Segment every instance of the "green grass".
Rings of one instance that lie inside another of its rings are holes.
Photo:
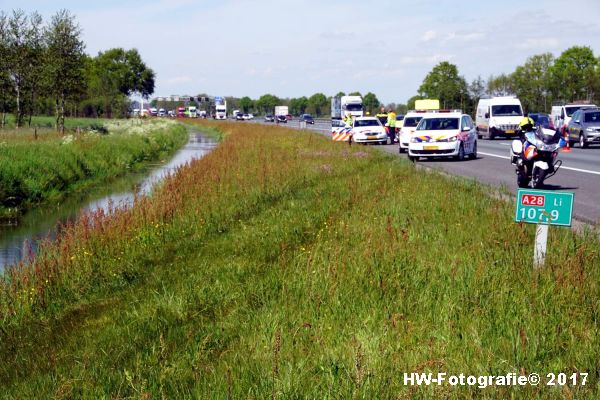
[[[84,131],[64,136],[51,132],[41,132],[36,139],[33,135],[20,132],[0,132],[0,218],[14,218],[24,211],[38,204],[58,202],[70,193],[142,168],[147,162],[161,159],[183,145],[187,139],[186,128],[175,123],[165,124],[149,121],[133,125],[131,121],[114,121],[107,125],[110,129],[111,134],[101,134]]]
[[[65,119],[65,129],[70,130],[74,130],[78,128],[83,129],[87,129],[94,126],[99,126],[114,120],[105,118],[81,118],[69,117]],[[55,128],[56,118],[52,116],[33,116],[30,127],[27,118],[24,122],[24,126],[18,129],[21,130],[27,130],[31,128]],[[5,130],[15,129],[15,119],[13,114],[8,114],[6,120]]]
[[[6,398],[471,398],[599,398],[600,344],[598,328],[600,258],[597,237],[590,232],[578,237],[567,229],[551,228],[547,266],[535,272],[532,268],[533,226],[512,223],[512,205],[485,196],[487,189],[474,183],[416,170],[410,163],[364,147],[349,147],[308,133],[274,127],[222,123],[209,125],[227,132],[224,141],[214,152],[182,169],[150,199],[140,199],[135,209],[117,211],[113,216],[87,215],[45,250],[33,266],[9,273],[0,293],[0,385]],[[589,372],[586,387],[457,388],[445,385],[419,388],[403,386],[404,372],[431,372],[477,374]]]

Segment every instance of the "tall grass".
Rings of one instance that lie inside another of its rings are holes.
[[[0,133],[0,218],[12,218],[34,205],[45,202],[57,202],[70,192],[99,181],[107,180],[137,169],[148,161],[157,160],[172,152],[186,142],[187,137],[185,128],[174,123],[158,122],[147,122],[142,125],[131,125],[128,121],[110,123],[108,134],[82,131],[64,136],[48,132],[40,134],[36,139],[33,135],[13,132]]]
[[[11,270],[0,287],[0,384],[6,397],[115,398],[597,398],[600,354],[598,327],[600,260],[596,235],[577,236],[567,229],[551,229],[547,265],[542,270],[532,270],[533,226],[512,223],[512,205],[488,197],[478,184],[419,171],[407,162],[364,147],[349,147],[308,133],[273,127],[226,123],[204,124],[225,131],[225,140],[213,153],[179,170],[152,198],[139,198],[134,209],[84,215],[78,223],[65,227],[63,236],[54,244],[48,244],[32,265]],[[572,372],[590,373],[586,387],[502,387],[482,389],[450,386],[408,387],[403,384],[403,373],[427,371],[486,375]]]

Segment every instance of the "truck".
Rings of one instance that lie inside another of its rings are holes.
[[[275,106],[274,112],[275,116],[275,122],[278,123],[287,123],[288,119],[289,110],[288,106]]]
[[[361,117],[364,115],[362,97],[360,96],[333,96],[331,104],[331,114],[332,120],[340,120],[344,118],[348,113],[354,117]]]
[[[196,118],[197,116],[197,107],[195,106],[187,106],[185,112],[184,112],[186,117],[191,118]]]
[[[227,117],[227,103],[224,99],[223,101],[215,104],[215,119],[220,120],[225,120]]]
[[[244,114],[238,109],[234,110],[232,112],[231,118],[233,119],[241,119],[241,116]],[[239,115],[239,118],[238,117]]]
[[[288,106],[275,106],[274,113],[274,114],[276,117],[282,115],[287,117],[289,110]]]
[[[514,96],[503,97],[483,98],[479,100],[476,112],[476,127],[478,138],[484,137],[490,140],[497,136],[510,137],[515,137],[518,133],[519,125],[523,116],[523,112],[520,100]]]

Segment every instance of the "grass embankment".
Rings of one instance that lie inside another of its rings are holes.
[[[36,138],[30,133],[26,134],[22,131],[0,131],[0,218],[12,218],[36,204],[59,201],[71,192],[99,182],[113,178],[138,169],[149,161],[158,160],[171,153],[185,143],[187,139],[186,129],[172,121],[113,121],[102,126],[107,134],[98,133],[94,131],[82,131],[63,136],[51,131],[40,132]]]
[[[87,130],[94,127],[100,127],[108,123],[114,122],[114,119],[100,118],[82,118],[70,117],[65,119],[65,130],[75,130],[79,128],[83,130]],[[46,129],[55,129],[56,125],[56,118],[52,116],[33,116],[32,118],[31,125],[29,125],[28,120],[24,121],[24,126],[18,128],[18,131],[32,131],[37,128],[43,131]],[[6,120],[6,124],[3,129],[14,129],[16,128],[14,115],[8,114]]]
[[[334,143],[310,133],[257,125],[220,123],[228,134],[217,150],[177,172],[151,199],[144,198],[130,211],[121,210],[109,218],[100,213],[89,215],[67,230],[61,241],[47,248],[32,267],[8,275],[0,296],[0,384],[6,397],[109,398],[455,398],[597,398],[600,351],[599,312],[600,258],[596,236],[579,237],[567,229],[551,229],[548,265],[540,271],[531,270],[534,227],[512,223],[513,205],[487,197],[479,185],[419,171],[407,162],[368,148]],[[473,374],[589,372],[586,387],[510,387],[481,389],[439,386],[412,388],[403,385],[403,373],[428,371]]]

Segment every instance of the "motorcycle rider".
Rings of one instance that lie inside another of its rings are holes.
[[[530,132],[534,130],[533,129],[535,125],[535,123],[532,118],[528,116],[528,113],[524,113],[524,117],[522,119],[519,124],[519,128],[522,134],[526,132]]]

